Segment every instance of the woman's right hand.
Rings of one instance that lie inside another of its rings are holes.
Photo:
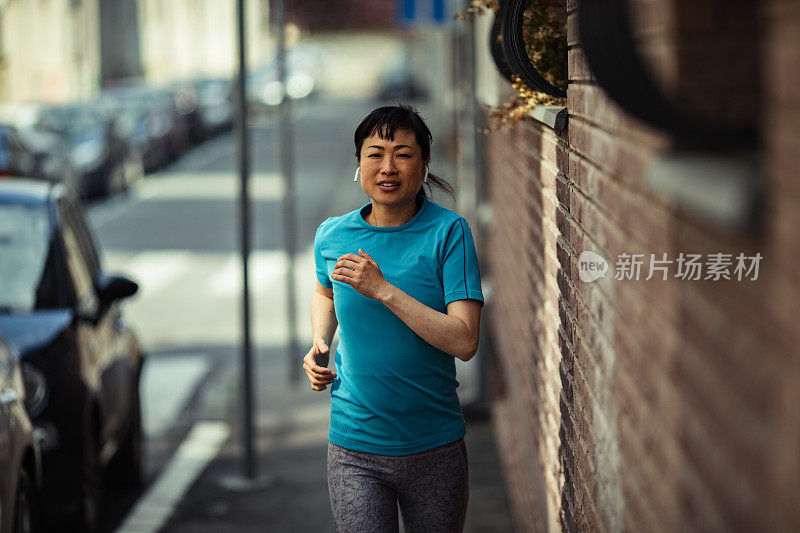
[[[323,339],[317,339],[307,354],[304,359],[303,367],[311,384],[312,390],[321,391],[326,389],[328,384],[334,381],[337,374],[324,366],[319,366],[318,363],[324,361],[326,365],[329,358],[329,348]]]

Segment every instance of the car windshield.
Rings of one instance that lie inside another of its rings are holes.
[[[55,307],[56,301],[52,271],[51,235],[47,214],[42,206],[31,207],[17,204],[0,203],[0,313],[19,312],[28,312],[34,309]]]
[[[89,111],[74,107],[65,107],[61,108],[53,108],[43,112],[40,119],[40,126],[44,129],[61,135],[73,144],[78,144],[87,138],[96,135],[96,131],[98,127],[98,123]]]
[[[13,155],[11,151],[11,147],[8,141],[6,133],[7,129],[0,126],[0,171],[11,168],[13,164]]]

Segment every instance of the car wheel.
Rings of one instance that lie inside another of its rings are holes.
[[[99,454],[99,447],[96,434],[92,425],[87,424],[86,433],[83,439],[83,451],[82,478],[79,492],[78,509],[75,519],[75,525],[74,530],[89,533],[93,533],[98,530],[100,503],[102,491],[102,475]]]
[[[142,179],[145,175],[143,155],[139,154],[132,159],[134,160],[127,165],[123,187],[123,192],[127,191],[132,184]]]
[[[114,462],[113,475],[112,479],[117,486],[137,487],[143,482],[143,452],[142,445],[143,441],[141,415],[140,399],[138,391],[133,394],[132,405],[132,412],[130,428],[127,436],[121,445]]]
[[[13,533],[33,533],[38,531],[37,522],[38,512],[37,514],[38,495],[34,486],[26,471],[21,469],[19,474],[17,490],[14,509],[13,528]]]
[[[104,188],[102,196],[107,197],[113,196],[121,192],[125,187],[125,178],[126,170],[124,161],[118,163],[112,167],[112,169],[104,185]]]
[[[80,176],[78,183],[78,188],[77,192],[81,200],[86,200],[90,199],[91,195],[91,186],[88,179],[84,176]]]

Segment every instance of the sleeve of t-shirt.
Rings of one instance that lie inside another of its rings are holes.
[[[476,252],[472,235],[466,220],[462,217],[454,223],[447,235],[443,250],[442,275],[445,305],[453,301],[464,299],[472,299],[484,302],[481,285],[480,274]]]
[[[326,219],[317,229],[314,240],[314,255],[316,275],[317,278],[322,285],[327,288],[332,288],[332,281],[328,275],[327,262],[323,256],[321,250],[325,232],[322,227],[325,225]]]

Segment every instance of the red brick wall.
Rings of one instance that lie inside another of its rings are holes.
[[[765,129],[765,171],[770,188],[769,201],[771,212],[768,240],[773,256],[775,274],[764,298],[764,319],[768,330],[765,337],[775,346],[774,351],[765,354],[765,363],[773,365],[770,373],[772,389],[764,406],[764,418],[773,444],[768,451],[767,466],[768,499],[764,508],[771,524],[787,524],[783,529],[800,530],[800,514],[797,503],[800,498],[800,393],[800,329],[797,324],[800,313],[800,202],[800,187],[796,163],[800,148],[800,43],[800,4],[789,0],[771,0],[766,8],[765,44],[761,50],[764,75]],[[784,522],[787,516],[794,517]]]
[[[491,298],[496,305],[490,313],[502,374],[505,378],[505,398],[495,401],[495,416],[502,453],[518,530],[522,531],[545,530],[558,523],[558,514],[560,482],[558,457],[559,403],[558,365],[560,360],[557,335],[558,321],[558,300],[556,243],[559,233],[556,227],[556,176],[559,166],[563,166],[564,142],[548,130],[525,127],[509,138],[501,133],[491,136],[487,148],[492,157],[494,179],[490,180],[490,194],[494,210],[494,220],[489,240],[490,274],[496,291]]]
[[[793,170],[800,147],[800,35],[800,5],[786,0],[774,0],[764,7],[737,1],[739,13],[758,17],[758,24],[738,23],[724,2],[635,1],[636,38],[662,84],[684,94],[723,92],[726,78],[691,76],[718,51],[693,55],[673,37],[689,30],[687,8],[706,15],[725,12],[724,23],[704,26],[710,49],[758,30],[758,62],[745,53],[746,70],[758,78],[708,105],[699,97],[696,105],[711,116],[759,116],[763,139],[761,172],[768,192],[764,231],[749,235],[721,231],[679,211],[645,182],[646,169],[670,146],[670,138],[624,114],[592,79],[577,38],[573,2],[569,2],[569,130],[559,134],[531,120],[508,133],[492,133],[487,142],[490,200],[494,212],[488,239],[492,293],[489,320],[504,392],[494,401],[494,417],[518,531],[591,530],[673,531],[678,530],[800,530],[800,334],[800,186]],[[760,252],[763,257],[757,281],[613,280],[615,258],[622,252],[651,254]],[[608,259],[611,269],[603,281],[583,283],[578,276],[577,257],[585,250],[593,250]]]

